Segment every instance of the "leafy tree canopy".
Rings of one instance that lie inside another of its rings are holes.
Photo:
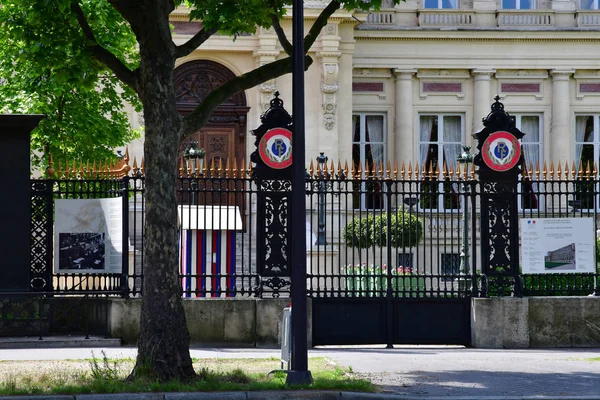
[[[175,190],[178,150],[183,137],[203,127],[214,109],[232,95],[292,71],[291,57],[284,57],[238,76],[210,92],[194,110],[184,117],[177,112],[173,76],[175,61],[190,54],[218,32],[234,35],[240,32],[254,32],[257,26],[273,26],[285,53],[293,55],[293,48],[279,21],[292,0],[203,0],[187,1],[161,0],[2,0],[0,7],[0,48],[1,108],[49,114],[35,138],[38,148],[67,153],[77,146],[104,151],[131,138],[123,102],[128,101],[137,106],[136,95],[143,106],[145,125],[144,155],[145,159],[145,204],[144,277],[137,362],[132,375],[143,375],[163,381],[174,379],[184,380],[196,377],[189,352],[189,336],[182,300],[178,264],[178,232]],[[191,18],[202,20],[202,27],[183,44],[175,44],[168,18],[178,4],[189,6]],[[342,2],[331,0],[321,11],[304,38],[304,50],[308,51],[332,14],[342,6]],[[343,3],[346,9],[368,9],[381,7],[382,1],[349,0]],[[311,58],[305,58],[306,66],[310,66]],[[82,149],[76,153],[84,158]]]
[[[114,147],[123,146],[139,135],[131,129],[126,103],[131,104],[137,111],[141,110],[139,101],[131,89],[119,83],[118,79],[108,68],[93,57],[68,1],[3,1],[0,10],[0,101],[0,113],[46,114],[46,117],[32,134],[33,163],[39,166],[50,151],[56,159],[79,160],[104,160],[114,156]],[[132,68],[137,66],[139,58],[135,38],[125,21],[107,1],[88,1],[81,3],[99,40],[117,57]]]

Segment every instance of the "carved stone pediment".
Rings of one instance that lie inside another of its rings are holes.
[[[235,77],[234,73],[222,65],[212,61],[206,60],[194,60],[186,63],[176,68],[174,72],[174,80],[176,100],[178,107],[190,107],[195,106],[202,102],[211,91],[217,88]],[[246,106],[245,96],[241,91],[234,95],[223,102],[221,106]]]

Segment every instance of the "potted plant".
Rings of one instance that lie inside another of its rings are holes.
[[[360,249],[390,246],[397,249],[413,248],[422,240],[423,232],[423,226],[421,220],[411,213],[399,211],[391,214],[385,213],[376,216],[370,215],[360,218],[353,218],[342,231],[342,238],[347,246]],[[358,296],[384,294],[387,289],[387,281],[388,269],[387,265],[380,266],[376,264],[368,266],[364,263],[346,266],[342,271],[346,276],[346,289],[355,292]],[[408,266],[397,266],[391,268],[392,281],[392,290],[397,291],[410,288],[416,289],[424,287],[424,278],[413,273],[413,269]]]

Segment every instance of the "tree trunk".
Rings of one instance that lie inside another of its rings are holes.
[[[136,364],[131,376],[144,376],[166,381],[175,379],[186,380],[195,377],[189,350],[189,335],[182,301],[178,267],[178,234],[175,186],[177,170],[177,157],[182,128],[181,117],[176,111],[172,73],[174,65],[174,58],[169,49],[151,44],[149,54],[144,51],[144,46],[140,43],[141,60],[139,93],[143,103],[146,132],[144,145],[145,163],[145,233],[141,325]]]

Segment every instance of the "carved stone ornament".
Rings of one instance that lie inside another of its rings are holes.
[[[337,35],[337,24],[327,24],[323,29],[323,34],[326,35],[332,36],[333,35]]]
[[[339,88],[338,79],[339,71],[339,67],[337,63],[324,63],[322,71],[322,79],[320,87],[323,95],[323,99],[322,106],[324,114],[324,124],[327,130],[332,130],[335,123],[335,117],[337,106],[337,97],[336,93]]]
[[[178,105],[196,105],[202,102],[211,91],[217,88],[235,77],[234,73],[222,65],[216,62],[207,60],[194,60],[186,63],[176,68],[174,72],[174,78],[176,101]],[[239,106],[246,106],[244,92],[239,92],[234,95],[223,102],[222,105]]]
[[[267,82],[260,84],[259,87],[259,104],[262,115],[269,109],[271,100],[272,100],[273,96],[277,89],[276,80],[272,80]]]

